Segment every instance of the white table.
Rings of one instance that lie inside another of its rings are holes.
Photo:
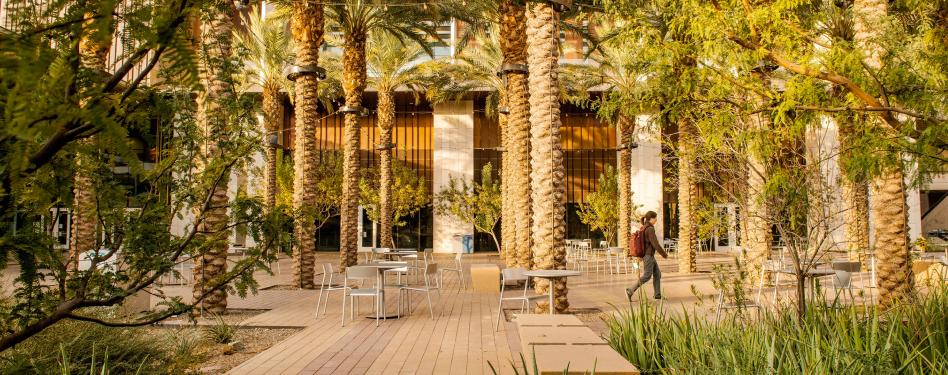
[[[525,276],[543,278],[550,281],[548,289],[549,293],[549,309],[550,315],[556,314],[553,302],[554,296],[554,279],[562,278],[564,277],[579,276],[583,273],[579,271],[571,270],[530,270],[523,273]]]
[[[385,282],[384,271],[397,268],[407,267],[407,262],[383,261],[378,261],[376,262],[371,262],[359,265],[361,266],[374,267],[377,271],[377,285],[380,291],[380,303],[381,309],[376,312],[377,315],[384,311],[385,301],[385,295],[384,291],[385,287]],[[393,319],[398,318],[398,315],[387,316],[389,315],[378,316],[382,319]],[[366,318],[376,319],[376,316],[369,316]]]

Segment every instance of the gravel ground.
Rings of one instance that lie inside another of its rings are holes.
[[[156,340],[165,340],[168,344],[168,351],[188,354],[178,354],[180,366],[187,367],[188,373],[193,372],[205,374],[222,374],[299,331],[294,328],[240,328],[239,323],[268,310],[247,310],[233,309],[221,317],[226,324],[237,327],[233,344],[219,344],[208,341],[206,331],[209,325],[218,324],[216,318],[200,318],[197,326],[191,324],[186,318],[166,321],[163,327],[141,328],[156,336]]]

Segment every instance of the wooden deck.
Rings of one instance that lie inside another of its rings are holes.
[[[515,324],[504,320],[496,332],[493,325],[497,313],[498,295],[494,293],[475,293],[469,289],[459,290],[456,278],[448,274],[439,300],[433,297],[435,317],[430,318],[423,295],[413,294],[414,313],[410,316],[384,321],[377,328],[374,319],[364,318],[371,313],[372,303],[367,299],[363,301],[355,319],[341,326],[341,292],[332,291],[326,314],[315,317],[318,290],[264,290],[243,300],[233,295],[229,300],[230,307],[257,308],[270,310],[242,322],[242,326],[273,327],[302,327],[302,330],[231,370],[228,374],[491,374],[490,363],[502,374],[513,374],[511,362],[520,363],[520,343]],[[569,295],[572,308],[584,311],[597,309],[608,313],[614,307],[628,304],[624,291],[635,275],[588,272],[582,276],[569,279]],[[690,289],[693,284],[703,294],[713,294],[709,274],[681,275],[673,273],[675,260],[663,260],[663,290],[666,306],[673,309],[694,308],[697,300]],[[260,277],[262,287],[287,284],[290,276],[287,272],[282,275]],[[463,258],[466,265],[496,261],[485,256],[477,255]],[[318,261],[335,262],[338,255],[320,253]],[[392,295],[387,300],[387,312],[394,312],[396,303]],[[185,287],[168,287],[166,292],[186,291]],[[602,330],[602,323],[590,322],[590,328]],[[709,258],[705,258],[701,268],[710,268]],[[283,260],[283,270],[290,270],[288,260]],[[651,285],[646,285],[644,289],[650,297]],[[726,261],[726,257],[719,257],[716,261]]]

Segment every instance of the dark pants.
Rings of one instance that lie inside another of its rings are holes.
[[[646,255],[643,259],[643,272],[641,277],[632,288],[633,292],[654,277],[653,281],[654,293],[655,297],[661,296],[661,290],[660,286],[661,272],[654,255]]]

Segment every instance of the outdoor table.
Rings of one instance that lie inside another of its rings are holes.
[[[819,277],[834,275],[836,274],[836,271],[831,269],[825,269],[811,268],[803,273],[804,281],[802,282],[806,283],[806,279],[810,279],[811,293],[811,298],[815,292],[815,287],[816,279]],[[796,273],[792,267],[787,267],[778,270],[777,272],[780,273],[792,275],[796,276]]]
[[[562,278],[564,277],[579,276],[583,273],[579,271],[569,270],[532,270],[523,272],[523,276],[543,278],[550,281],[549,292],[549,311],[550,315],[556,314],[553,302],[554,289],[553,284],[554,279]]]
[[[361,266],[374,267],[377,271],[377,285],[379,290],[383,292],[380,296],[380,304],[384,311],[385,301],[385,293],[384,295],[385,283],[384,272],[391,269],[400,268],[408,266],[407,262],[379,261],[369,262],[361,265]],[[398,315],[390,315],[392,316],[384,315],[377,318],[386,319],[393,319],[398,318]],[[366,316],[370,319],[376,319],[376,316]]]

